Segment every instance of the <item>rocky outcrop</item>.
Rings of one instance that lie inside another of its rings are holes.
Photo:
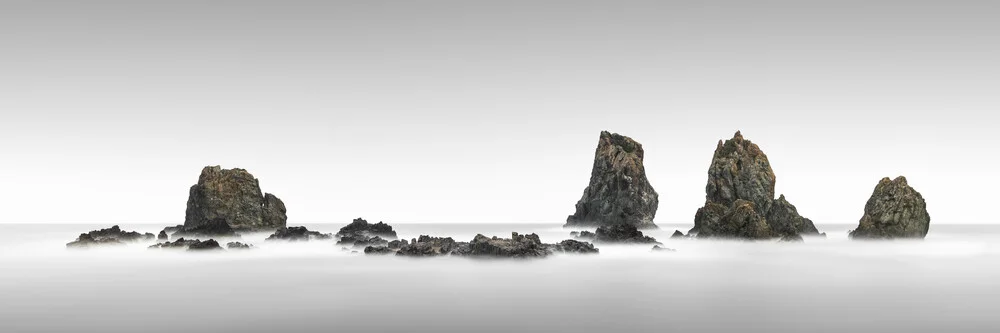
[[[877,185],[864,210],[864,214],[859,223],[858,228],[850,232],[850,238],[855,239],[923,239],[929,231],[930,217],[926,208],[926,203],[921,194],[909,186],[906,178],[901,176],[895,179],[883,178]]]
[[[695,227],[689,231],[689,235],[694,235],[700,238],[765,239],[804,234],[814,235],[819,233],[811,221],[799,215],[796,208],[785,199],[784,195],[777,199],[774,198],[776,177],[766,156],[757,145],[746,139],[737,131],[732,139],[718,142],[708,173],[708,181],[706,187],[706,204],[695,213]]]
[[[278,229],[272,234],[265,239],[271,241],[277,240],[292,241],[326,240],[333,238],[333,235],[321,233],[316,231],[311,231],[303,226],[299,226],[295,227],[283,227]]]
[[[198,183],[192,186],[189,192],[184,228],[192,228],[209,223],[216,219],[221,219],[227,222],[232,228],[240,230],[266,230],[275,229],[286,225],[286,211],[285,206],[281,200],[270,194],[262,194],[258,180],[246,170],[240,169],[223,169],[218,166],[204,168],[199,178]]]
[[[122,231],[119,226],[116,225],[109,228],[91,231],[81,235],[73,242],[67,243],[67,247],[74,248],[78,248],[99,245],[112,245],[143,240],[152,240],[155,236],[151,233],[141,233],[133,231]]]
[[[661,247],[658,245],[654,245],[652,249],[651,248],[651,252],[676,252],[676,249]]]
[[[572,240],[566,240],[556,244],[548,244],[542,243],[536,234],[524,235],[513,233],[511,238],[487,237],[479,234],[470,242],[459,242],[449,237],[434,237],[423,235],[409,243],[404,240],[388,242],[386,245],[365,247],[364,253],[371,255],[381,255],[394,254],[398,256],[421,257],[453,255],[454,256],[482,257],[523,258],[543,257],[556,253],[570,253],[581,254],[598,253],[599,250],[589,243]]]
[[[169,239],[169,237],[165,230],[161,230],[157,236],[157,240],[162,240],[164,241]]]
[[[671,239],[683,238],[687,237],[679,230],[675,230],[675,232],[671,235]]]
[[[627,224],[617,224],[615,225],[599,227],[594,233],[582,232],[578,238],[583,239],[592,240],[598,243],[614,243],[637,244],[660,244],[652,237],[646,236],[633,225]]]
[[[397,235],[391,226],[383,222],[372,224],[361,218],[357,218],[352,221],[352,223],[341,228],[336,235],[339,237],[354,236],[364,236],[368,237],[377,236],[386,239],[396,239]]]
[[[646,178],[643,162],[644,155],[643,146],[629,137],[602,131],[596,151],[590,182],[577,204],[575,213],[567,218],[566,226],[593,226],[619,224],[628,224],[643,228],[655,228],[653,221],[658,205],[658,195]]]
[[[364,248],[370,246],[386,246],[389,241],[377,236],[351,235],[347,235],[339,239],[336,244],[339,245],[349,246],[355,248]]]
[[[155,244],[149,247],[149,249],[185,249],[197,251],[204,250],[220,250],[222,249],[218,242],[213,239],[203,241],[195,239],[186,239],[182,237],[172,242],[166,242]]]
[[[172,237],[205,238],[222,237],[239,237],[239,235],[224,218],[214,218],[208,222],[190,227],[184,226],[172,234]]]
[[[249,249],[253,248],[253,245],[248,244],[240,242],[231,242],[227,243],[227,248],[230,249],[238,249],[240,250],[245,249]]]
[[[206,241],[197,241],[193,243],[188,246],[188,251],[202,251],[221,250],[223,249],[218,242],[213,239],[210,239]]]

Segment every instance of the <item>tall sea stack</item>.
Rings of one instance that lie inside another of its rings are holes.
[[[850,238],[855,239],[871,239],[924,238],[929,230],[930,217],[926,209],[926,204],[921,194],[909,186],[905,177],[900,176],[893,180],[884,177],[877,185],[864,210],[864,214],[859,223],[858,228],[850,232]]]
[[[188,229],[200,226],[208,223],[214,219],[224,219],[233,229],[244,230],[263,230],[274,229],[285,226],[287,220],[285,204],[273,194],[262,194],[258,180],[246,170],[240,169],[223,169],[217,165],[203,168],[197,184],[191,187],[188,200],[184,228]]]
[[[641,228],[657,228],[653,221],[658,205],[658,195],[650,184],[646,177],[643,164],[644,151],[641,144],[628,137],[602,130],[596,152],[590,182],[576,206],[576,212],[567,218],[566,227],[575,226],[594,226],[620,224],[629,224]]]
[[[706,186],[706,205],[697,211],[695,218],[695,226],[690,232],[702,238],[764,239],[818,233],[812,221],[799,215],[795,206],[788,202],[783,195],[777,199],[774,199],[776,178],[767,157],[756,144],[744,138],[738,130],[732,138],[724,142],[720,140],[715,151],[708,173],[708,182]]]

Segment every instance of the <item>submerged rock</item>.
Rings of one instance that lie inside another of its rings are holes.
[[[283,227],[278,229],[271,235],[265,239],[270,241],[274,240],[297,241],[322,240],[332,239],[334,235],[321,233],[316,231],[311,231],[303,226],[298,226],[294,227]]]
[[[171,235],[174,237],[202,238],[223,237],[239,237],[239,235],[230,225],[225,219],[219,218],[215,218],[207,222],[191,227],[182,226],[182,228]]]
[[[219,250],[223,249],[218,242],[213,239],[210,239],[206,241],[196,241],[188,246],[188,251],[200,251]]]
[[[223,169],[218,166],[204,167],[197,183],[190,188],[184,227],[189,229],[208,223],[216,219],[221,219],[227,222],[232,228],[242,230],[262,230],[275,229],[286,225],[286,211],[285,206],[281,200],[270,194],[263,194],[260,189],[258,180],[246,170],[240,169]]]
[[[599,250],[589,243],[572,240],[566,240],[556,244],[543,244],[536,234],[524,235],[513,233],[511,238],[487,237],[479,234],[470,242],[459,242],[449,237],[434,237],[423,235],[409,243],[404,240],[390,242],[386,245],[365,247],[364,253],[371,255],[381,255],[394,254],[398,256],[421,257],[454,255],[455,256],[521,258],[544,257],[554,253],[576,253],[580,254],[597,253]]]
[[[152,240],[156,236],[151,233],[141,233],[133,231],[123,231],[117,224],[109,228],[91,231],[80,235],[74,242],[67,243],[67,247],[77,248],[98,245],[112,245],[143,240]]]
[[[161,230],[157,236],[157,239],[160,240],[168,240],[169,238],[169,237],[165,230]]]
[[[600,243],[616,243],[639,244],[658,244],[655,238],[646,236],[633,225],[625,224],[617,224],[615,225],[599,227],[595,233],[594,241]]]
[[[149,246],[150,249],[167,248],[186,248],[193,244],[194,244],[200,241],[196,239],[186,239],[182,237],[170,242],[164,242],[156,244]]]
[[[779,199],[774,199],[776,178],[767,157],[757,145],[746,139],[737,131],[732,139],[718,142],[708,173],[708,181],[706,187],[706,204],[698,210],[695,216],[695,226],[688,233],[699,238],[766,239],[803,234],[814,235],[819,234],[812,221],[801,216],[795,207],[785,199],[784,194]]]
[[[670,238],[672,239],[681,238],[685,238],[686,236],[679,230],[675,230],[675,231],[671,236]]]
[[[676,252],[676,249],[661,247],[658,245],[654,245],[652,249],[651,248],[651,252]]]
[[[227,244],[227,248],[230,249],[249,249],[253,248],[253,245],[247,244],[240,242],[230,242],[228,243]]]
[[[930,217],[926,208],[926,203],[921,194],[909,186],[906,178],[901,176],[893,180],[884,177],[877,185],[866,205],[858,227],[849,234],[852,239],[873,239],[924,238],[929,230]]]
[[[370,246],[385,246],[388,244],[388,240],[386,240],[378,236],[348,235],[343,237],[337,241],[336,245],[346,245],[351,246],[355,248],[364,248]]]
[[[646,178],[643,162],[644,152],[642,145],[629,137],[602,131],[596,151],[590,182],[577,204],[575,213],[567,218],[566,226],[590,226],[620,224],[628,224],[643,228],[655,228],[653,221],[658,205],[658,195]]]
[[[339,237],[354,236],[366,236],[368,237],[377,236],[383,239],[396,239],[397,235],[391,226],[383,222],[372,224],[361,218],[357,218],[352,221],[352,223],[340,229],[336,235]]]
[[[552,248],[555,252],[569,253],[582,254],[594,254],[599,253],[599,249],[595,247],[592,243],[573,240],[564,240],[559,243],[553,245]]]
[[[468,251],[468,243],[463,243],[457,242],[450,237],[434,237],[423,235],[409,243],[403,242],[397,244],[400,245],[395,255],[402,256],[419,257],[449,255],[455,252],[463,253]],[[392,248],[390,245],[388,248]]]

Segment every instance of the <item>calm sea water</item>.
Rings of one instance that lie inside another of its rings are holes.
[[[601,246],[600,256],[558,256],[537,260],[472,260],[464,258],[425,258],[368,257],[343,251],[331,242],[285,243],[263,242],[264,234],[243,237],[258,249],[217,253],[191,253],[145,249],[150,243],[82,251],[67,250],[64,244],[84,232],[109,225],[0,225],[0,332],[641,332],[998,332],[1000,323],[1000,225],[934,225],[925,241],[850,242],[845,235],[852,225],[819,225],[830,237],[807,239],[805,243],[725,242],[668,239],[673,229],[687,230],[691,225],[663,225],[651,234],[677,252],[650,252],[648,246]],[[538,233],[544,241],[553,242],[568,238],[568,231],[555,224],[395,224],[400,236],[409,239],[425,233],[469,241],[475,234],[509,236],[511,231]],[[156,233],[163,225],[122,225],[124,229]],[[309,229],[335,233],[341,224],[313,224]]]

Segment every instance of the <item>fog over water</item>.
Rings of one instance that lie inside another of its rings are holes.
[[[303,243],[264,242],[262,233],[242,237],[258,246],[257,250],[195,253],[145,249],[152,242],[81,251],[67,250],[64,244],[84,232],[107,225],[0,225],[0,332],[238,332],[460,332],[574,331],[578,332],[651,331],[676,332],[838,332],[937,331],[988,332],[1000,329],[995,307],[1000,293],[1000,225],[935,225],[925,241],[850,242],[845,235],[851,225],[819,225],[830,237],[807,239],[805,243],[725,242],[668,239],[674,229],[686,230],[690,225],[665,225],[651,233],[677,253],[650,252],[648,246],[600,246],[600,256],[561,255],[539,260],[478,260],[454,257],[418,259],[367,256],[343,252],[330,241]],[[537,232],[546,243],[568,238],[568,231],[555,224],[396,224],[400,236],[407,239],[423,234],[450,236],[467,241],[477,233],[507,236],[511,231]],[[122,225],[127,230],[155,232],[163,227],[156,225]],[[310,229],[335,233],[340,224],[315,224]]]

